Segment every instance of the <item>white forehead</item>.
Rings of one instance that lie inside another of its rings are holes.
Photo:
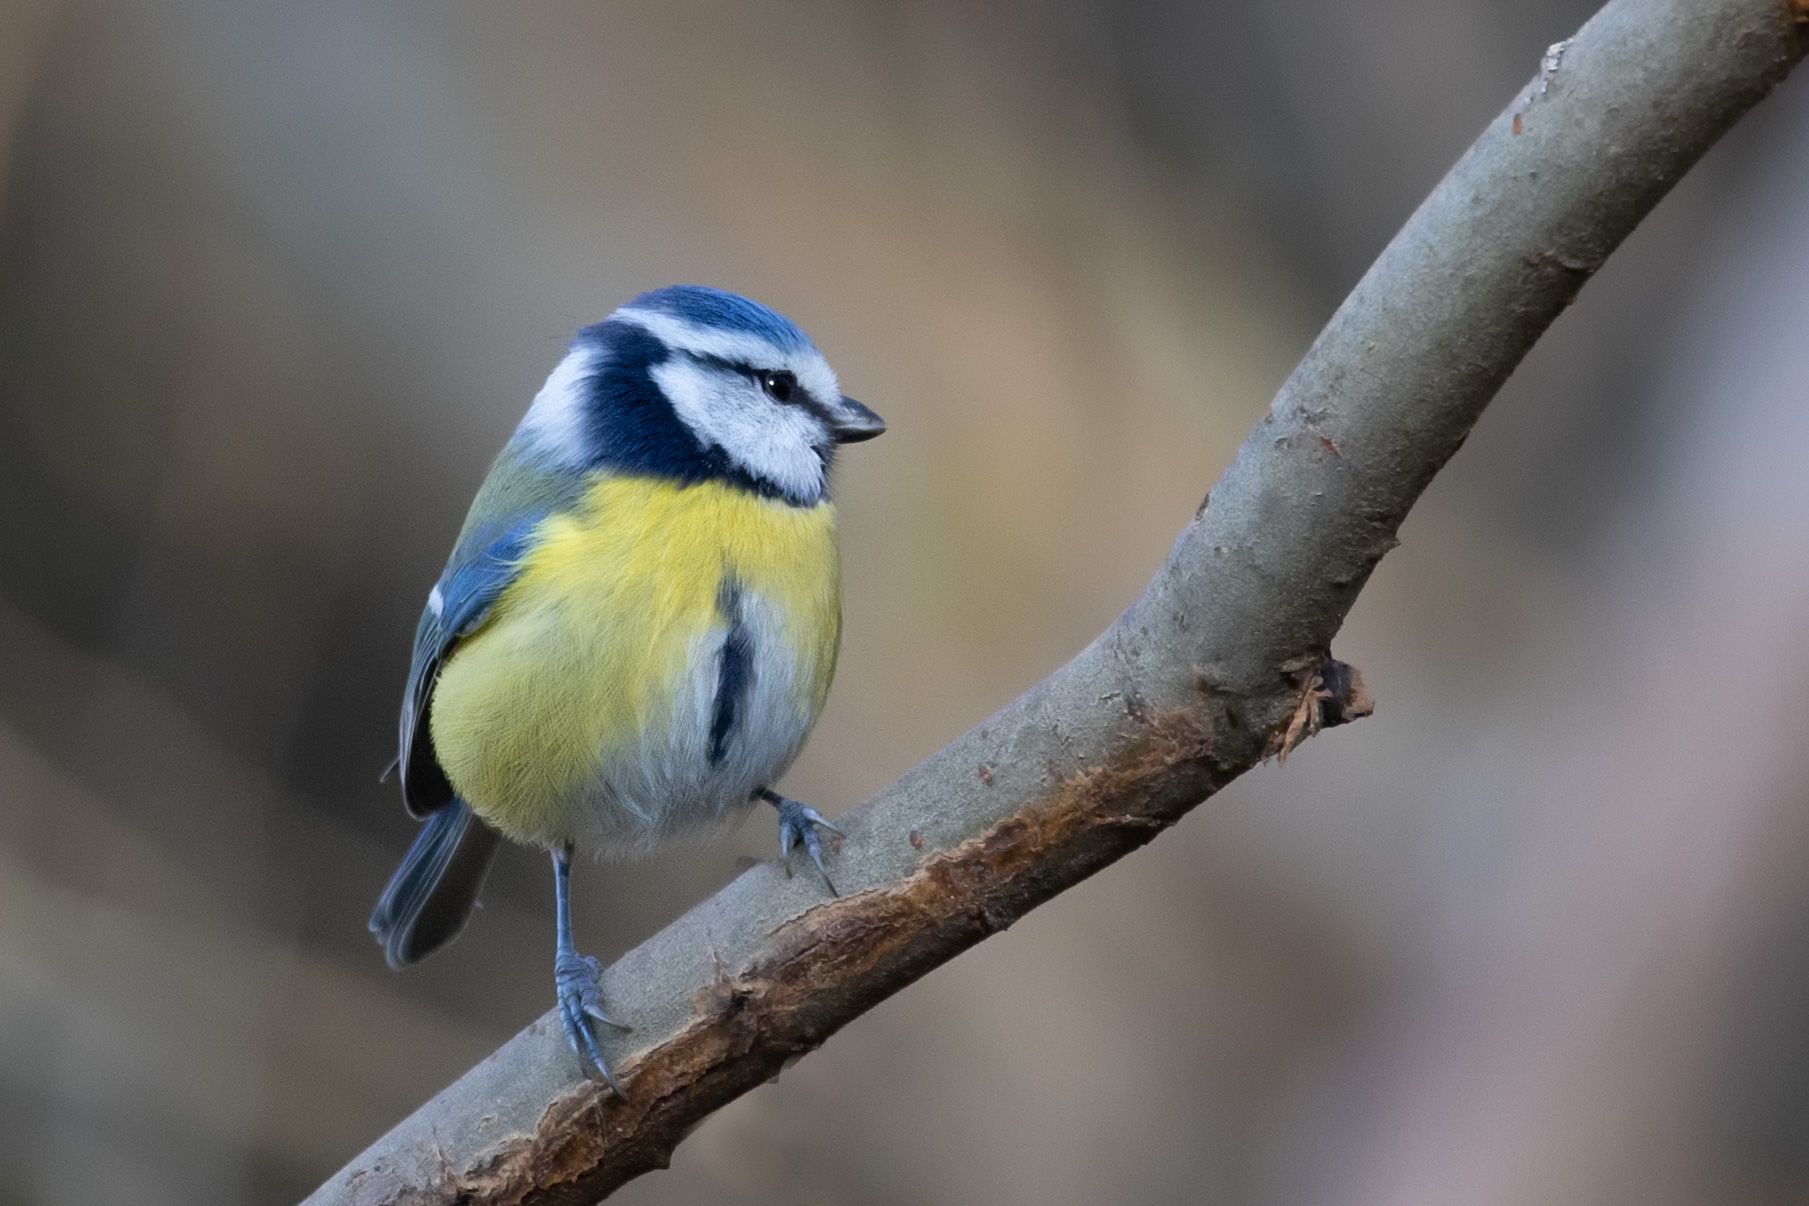
[[[665,313],[636,307],[623,307],[612,317],[638,326],[675,350],[745,365],[756,370],[784,370],[793,373],[807,392],[825,404],[832,404],[841,396],[837,378],[822,354],[812,347],[782,347],[755,333],[703,326]]]

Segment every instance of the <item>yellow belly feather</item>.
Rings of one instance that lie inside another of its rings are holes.
[[[579,822],[569,813],[612,758],[628,757],[674,719],[675,701],[695,668],[689,665],[699,637],[723,623],[716,600],[725,573],[775,608],[795,660],[798,704],[814,720],[827,695],[840,643],[840,575],[831,504],[799,508],[715,482],[682,487],[655,478],[598,479],[579,508],[543,521],[517,578],[499,600],[487,624],[453,651],[434,690],[430,720],[436,751],[454,786],[487,822],[517,839],[544,842],[570,840]]]

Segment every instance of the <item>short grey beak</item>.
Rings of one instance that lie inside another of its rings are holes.
[[[884,433],[887,429],[885,421],[873,410],[853,398],[843,396],[830,415],[831,434],[838,444],[856,443],[874,438]]]

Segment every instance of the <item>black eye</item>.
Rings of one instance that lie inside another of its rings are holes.
[[[759,372],[758,377],[761,385],[765,392],[777,402],[784,403],[791,401],[798,388],[797,379],[792,372],[781,370]]]

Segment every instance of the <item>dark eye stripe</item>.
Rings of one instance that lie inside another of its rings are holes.
[[[784,399],[781,404],[799,407],[815,417],[827,427],[832,421],[827,406],[808,391],[790,370],[762,370],[750,363],[684,349],[676,349],[694,362],[747,376],[765,389],[762,379],[768,375],[781,374],[790,379],[792,388],[789,398]]]

